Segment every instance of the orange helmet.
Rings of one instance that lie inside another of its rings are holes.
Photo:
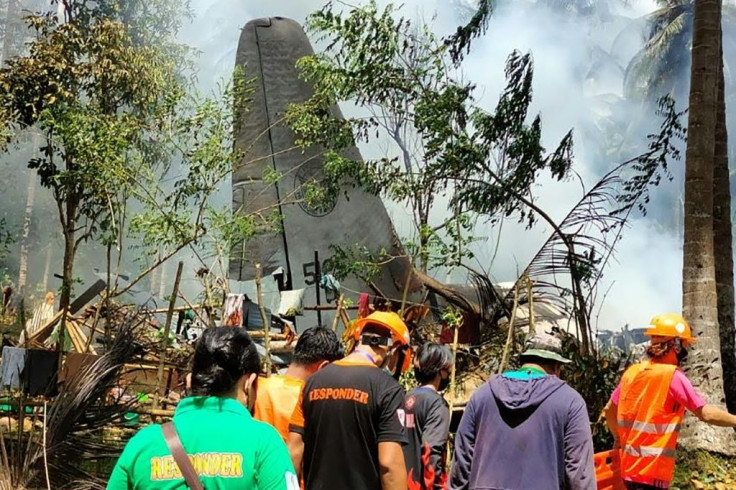
[[[681,339],[685,345],[697,340],[692,335],[691,328],[687,322],[681,315],[674,313],[667,313],[653,317],[645,334],[651,337],[656,336],[668,337]]]
[[[398,344],[402,347],[403,357],[403,363],[401,360],[400,373],[405,372],[411,365],[412,358],[410,346],[410,336],[409,329],[399,315],[393,312],[376,311],[366,317],[358,319],[353,326],[353,336],[356,341],[359,340],[365,327],[370,324],[381,326],[388,330],[391,334],[394,344]]]

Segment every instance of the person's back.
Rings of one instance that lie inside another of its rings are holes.
[[[584,418],[587,424],[588,417],[584,401],[576,391],[555,376],[547,376],[525,380],[516,380],[501,376],[494,376],[474,394],[466,409],[480,431],[476,436],[473,459],[479,463],[474,465],[470,477],[470,488],[487,489],[551,489],[565,488],[565,447],[576,441],[573,435],[565,436],[565,430],[571,420]]]
[[[323,327],[313,327],[305,330],[300,336],[295,347],[292,362],[284,375],[273,375],[267,378],[259,378],[258,389],[254,417],[258,420],[271,424],[278,430],[284,441],[288,438],[290,420],[298,401],[306,379],[333,361],[343,357],[343,348],[337,336],[333,331]]]
[[[414,374],[419,386],[408,393],[405,400],[405,426],[409,443],[403,449],[408,473],[407,478],[411,490],[442,490],[446,487],[447,477],[445,463],[450,421],[449,407],[440,393],[449,385],[453,356],[448,346],[427,342],[418,348],[414,360]]]
[[[254,344],[245,329],[233,327],[208,328],[199,340],[195,349],[192,370],[192,391],[194,395],[179,402],[170,427],[174,431],[165,438],[162,426],[157,424],[144,428],[129,441],[114,468],[107,486],[108,490],[170,490],[190,488],[187,481],[194,484],[195,477],[205,490],[226,490],[231,489],[254,490],[294,490],[298,488],[298,481],[285,446],[275,428],[251,418],[257,391],[257,374],[260,370],[260,360]],[[186,480],[183,474],[187,468],[191,469]],[[177,438],[181,448],[176,452]],[[182,455],[177,462],[175,454]]]
[[[290,420],[304,384],[303,380],[283,375],[273,375],[267,378],[260,378],[258,384],[258,395],[256,403],[254,416],[256,420],[262,421],[274,426],[285,442],[288,436]]]
[[[287,478],[293,471],[282,440],[274,428],[265,423],[254,420],[243,405],[235,400],[216,397],[189,397],[180,402],[173,420],[180,438],[205,488],[210,489],[287,489]],[[117,465],[108,485],[108,489],[163,490],[184,489],[188,488],[165,442],[160,425],[156,424],[143,429],[130,440]],[[292,485],[297,480],[291,475]],[[274,460],[275,453],[280,456]]]
[[[429,388],[419,387],[407,394],[405,404],[407,437],[409,442],[405,448],[405,456],[410,486],[417,489],[435,489],[444,488],[447,476],[444,472],[446,453],[445,449],[449,431],[449,410],[447,404],[439,393]]]
[[[576,490],[594,490],[596,486],[593,458],[593,447],[589,419],[585,402],[579,394],[558,377],[562,363],[570,362],[561,356],[559,342],[538,333],[527,342],[527,349],[522,356],[523,367],[519,370],[494,376],[474,393],[466,408],[456,435],[454,459],[450,483],[451,489],[524,490],[551,490],[569,488]]]
[[[697,391],[679,366],[687,358],[689,345],[696,340],[688,323],[679,313],[665,313],[652,318],[645,333],[652,340],[646,351],[648,359],[627,369],[604,410],[607,423],[616,442],[621,448],[621,475],[627,489],[637,490],[669,488],[675,472],[677,441],[686,408],[702,421],[720,427],[736,427],[736,416],[706,401]]]
[[[373,490],[381,488],[381,476],[379,472],[378,443],[384,441],[404,441],[405,437],[399,416],[405,394],[396,380],[370,362],[346,359],[331,364],[309,378],[303,392],[302,413],[295,412],[295,417],[292,421],[292,431],[301,431],[306,449],[304,456],[304,480],[306,489],[328,489]]]

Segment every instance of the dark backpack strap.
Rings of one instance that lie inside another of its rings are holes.
[[[162,424],[163,434],[167,445],[189,488],[193,490],[205,490],[194,468],[183,447],[180,439],[175,427],[172,422]]]

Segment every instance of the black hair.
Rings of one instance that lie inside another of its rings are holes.
[[[308,329],[301,333],[294,349],[293,362],[299,365],[309,365],[318,362],[325,361],[332,362],[341,358],[344,356],[344,349],[335,332],[324,327],[317,326]]]
[[[240,378],[247,375],[260,372],[260,359],[253,341],[245,329],[238,327],[215,327],[206,329],[197,343],[194,354],[192,373],[192,393],[197,396],[223,396],[230,393]]]
[[[393,334],[391,330],[383,325],[377,323],[373,323],[369,322],[363,328],[360,335],[367,334],[371,334],[383,337],[393,338]]]
[[[422,385],[431,382],[442,369],[450,369],[452,363],[452,354],[450,350],[447,346],[435,343],[427,342],[418,348],[414,362],[414,373],[417,380]]]

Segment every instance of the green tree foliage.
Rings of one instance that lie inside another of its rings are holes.
[[[108,247],[108,277],[120,271],[123,254],[132,247],[142,265],[142,274],[117,292],[122,295],[149,272],[183,248],[201,242],[207,235],[207,223],[222,223],[221,211],[210,207],[210,198],[239,159],[232,146],[233,109],[248,93],[248,82],[241,73],[212,96],[205,97],[195,91],[189,49],[176,43],[176,33],[186,15],[186,3],[169,0],[141,1],[104,1],[73,0],[61,2],[59,13],[35,13],[25,20],[36,36],[27,54],[10,59],[0,73],[0,118],[4,130],[18,134],[30,127],[44,135],[40,156],[28,162],[56,200],[64,245],[64,260],[61,308],[68,307],[74,276],[74,261],[81,244],[94,239]],[[234,232],[248,234],[258,226],[255,217],[236,218],[227,223],[229,240],[236,240]]]
[[[468,254],[467,248],[477,216],[493,219],[516,214],[530,225],[535,221],[530,185],[545,171],[557,179],[563,179],[569,171],[572,141],[570,132],[553,152],[547,153],[541,142],[541,121],[539,117],[528,119],[533,69],[531,56],[514,53],[509,57],[506,73],[507,84],[494,113],[478,108],[473,97],[475,86],[460,81],[460,73],[455,69],[447,42],[436,38],[427,26],[416,26],[398,15],[393,5],[380,10],[374,1],[365,6],[339,11],[330,4],[309,17],[307,26],[318,39],[329,43],[324,53],[303,58],[299,63],[304,79],[315,85],[315,95],[305,103],[291,107],[287,116],[302,145],[307,146],[318,144],[325,146],[325,170],[333,192],[338,192],[340,183],[355,182],[372,192],[406,205],[412,210],[417,240],[409,244],[423,271],[435,266],[457,266]],[[355,142],[364,143],[388,141],[392,143],[383,157],[364,161],[348,158],[343,151]],[[334,117],[329,109],[336,104],[356,105],[363,111],[360,115],[342,120]],[[447,206],[435,206],[443,198]]]

